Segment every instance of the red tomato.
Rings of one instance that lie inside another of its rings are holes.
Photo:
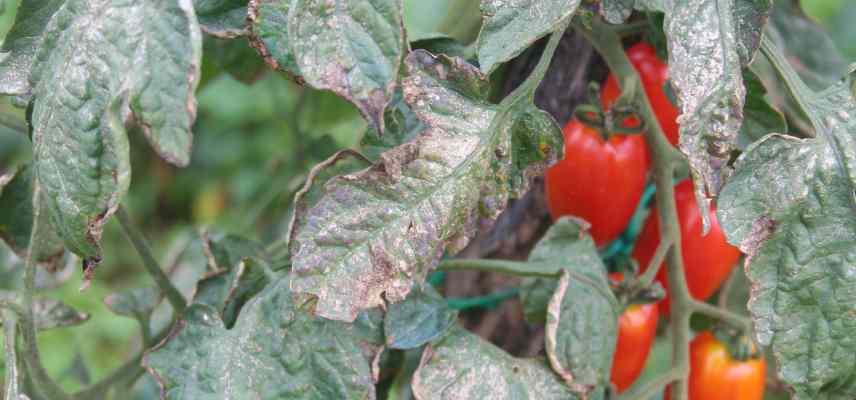
[[[641,373],[644,367],[655,337],[658,318],[657,304],[634,304],[627,308],[620,317],[618,323],[618,336],[611,371],[611,380],[616,386],[619,392],[622,392],[631,386]],[[609,277],[614,280],[623,280],[623,274],[613,273]]]
[[[682,255],[687,284],[690,293],[695,299],[704,300],[714,293],[728,276],[732,268],[740,256],[740,251],[735,247],[728,244],[716,218],[715,206],[711,207],[709,214],[711,225],[710,233],[702,237],[702,218],[696,203],[691,180],[686,180],[675,186],[675,198],[680,226]],[[633,250],[632,256],[638,263],[643,273],[660,243],[658,213],[655,208],[648,217]],[[668,314],[670,309],[665,265],[658,271],[657,279],[666,290],[667,295],[662,302],[660,310]]]
[[[612,135],[606,141],[596,129],[587,126],[575,118],[564,127],[565,158],[546,171],[545,178],[548,207],[554,220],[566,215],[573,215],[584,219],[591,224],[590,233],[598,247],[614,239],[623,231],[633,214],[644,191],[650,160],[644,138],[640,135]]]
[[[647,43],[641,42],[627,49],[627,54],[630,61],[640,75],[645,92],[656,114],[657,119],[667,138],[674,145],[678,144],[679,134],[677,120],[679,113],[677,109],[668,98],[664,90],[664,86],[668,79],[668,65],[657,58],[655,49]],[[614,75],[609,74],[601,95],[601,102],[606,110],[619,96],[621,92]],[[639,121],[631,117],[624,122],[627,127],[639,126]]]
[[[705,331],[694,338],[690,346],[689,400],[761,400],[764,394],[766,365],[765,360],[761,357],[744,361],[735,360],[730,354],[725,344],[721,342],[709,331]],[[670,400],[670,393],[667,389],[666,399]]]

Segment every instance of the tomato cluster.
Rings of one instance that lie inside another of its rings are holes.
[[[547,205],[553,219],[572,214],[591,223],[590,234],[600,248],[616,239],[626,228],[635,212],[646,187],[651,161],[643,135],[606,132],[604,126],[592,126],[574,117],[564,128],[565,158],[545,173]],[[687,180],[675,185],[675,199],[680,226],[682,255],[689,292],[695,299],[704,300],[714,293],[727,277],[740,256],[739,250],[728,244],[716,220],[715,207],[710,210],[711,229],[707,235],[702,235],[702,217],[696,203],[691,181]],[[701,400],[718,398],[760,399],[763,393],[763,360],[737,361],[731,359],[725,347],[710,334],[700,334],[692,344],[691,400]],[[658,304],[632,304],[619,318],[619,331],[611,374],[612,381],[620,392],[627,389],[638,377],[643,369],[655,336],[659,312],[668,315],[670,306],[665,268],[660,268],[656,278],[666,291],[666,297]],[[667,95],[668,69],[666,64],[657,58],[654,48],[643,42],[628,48],[628,58],[639,73],[646,94],[655,111],[658,122],[670,143],[678,145],[677,110]],[[654,210],[649,214],[631,255],[644,272],[654,255],[660,241],[658,212]],[[599,100],[605,110],[612,106],[621,93],[614,75],[609,75]],[[621,122],[623,127],[639,127],[639,121],[629,116]],[[713,395],[698,388],[710,385],[724,386]],[[622,280],[623,274],[609,276],[614,280]]]

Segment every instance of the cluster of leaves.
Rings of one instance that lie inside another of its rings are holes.
[[[410,351],[420,361],[404,380],[415,398],[607,398],[620,304],[615,300],[584,222],[564,218],[553,225],[517,273],[542,276],[526,282],[523,300],[529,318],[544,322],[547,359],[517,359],[456,325],[456,315],[424,278],[495,219],[510,200],[525,192],[531,179],[562,156],[562,135],[555,121],[532,101],[565,28],[622,23],[636,11],[663,14],[671,81],[681,113],[680,147],[693,174],[702,210],[717,197],[719,217],[730,241],[747,254],[746,271],[753,288],[749,304],[758,342],[773,349],[781,378],[800,399],[856,397],[853,327],[856,214],[856,102],[849,77],[830,84],[828,63],[817,54],[782,54],[808,35],[823,38],[821,31],[790,22],[803,18],[792,2],[736,0],[606,0],[582,7],[579,0],[481,1],[483,25],[471,49],[445,44],[432,47],[453,55],[410,49],[401,0],[234,0],[214,1],[26,0],[15,4],[15,23],[5,36],[0,63],[0,91],[26,107],[34,161],[0,176],[0,238],[29,263],[55,269],[64,264],[64,249],[78,255],[89,272],[102,259],[101,238],[104,224],[120,208],[132,178],[127,126],[140,130],[160,158],[180,167],[189,164],[196,107],[195,91],[203,77],[203,35],[218,38],[204,47],[213,58],[245,57],[248,45],[272,68],[309,87],[332,92],[353,103],[369,124],[360,149],[339,152],[313,169],[296,197],[283,251],[233,236],[201,238],[207,272],[196,284],[190,305],[172,301],[177,323],[154,324],[161,291],[146,287],[112,295],[106,302],[113,312],[139,320],[145,346],[159,343],[131,363],[130,372],[141,362],[162,387],[162,398],[375,398],[381,371],[393,361],[390,349]],[[0,293],[0,308],[25,308],[23,328],[46,329],[85,321],[86,316],[52,300],[15,295],[33,289],[26,284]],[[497,103],[490,101],[490,79],[498,68],[549,34],[549,41],[535,70],[515,91]],[[765,89],[782,95],[778,106],[807,121],[790,132],[781,114],[765,100]],[[6,395],[18,396],[17,364],[36,370],[32,358],[22,363],[8,357]],[[229,72],[248,79],[258,72],[258,64]],[[34,386],[33,396],[53,397],[50,387]],[[786,56],[807,57],[796,72]],[[167,298],[174,288],[159,281]],[[98,384],[81,394],[100,393]]]

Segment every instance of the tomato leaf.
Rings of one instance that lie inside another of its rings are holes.
[[[591,393],[598,399],[605,395],[603,388],[609,385],[609,376],[618,328],[619,306],[609,287],[605,267],[596,256],[591,238],[585,234],[585,226],[571,219],[560,219],[547,234],[541,255],[552,253],[551,261],[563,267],[562,274],[547,308],[545,343],[549,362],[553,368],[575,392],[584,397]],[[569,254],[559,244],[574,241],[582,241],[591,249],[586,253],[598,260],[580,263],[568,262],[566,258],[558,258],[559,254]]]
[[[390,305],[384,320],[384,329],[387,347],[394,349],[410,349],[417,348],[445,334],[457,321],[458,312],[449,308],[444,298],[432,287],[426,284],[413,289],[404,301]]]
[[[620,24],[625,22],[631,15],[634,9],[636,1],[634,0],[602,0],[599,5],[599,11],[606,21],[612,24]]]
[[[133,288],[110,294],[103,300],[108,309],[117,315],[135,318],[142,321],[151,314],[161,300],[160,293],[156,287],[151,286],[143,287]]]
[[[64,246],[62,241],[53,229],[50,223],[45,199],[41,196],[39,210],[35,210],[33,206],[33,168],[28,163],[17,170],[0,176],[0,240],[4,241],[19,257],[24,258],[28,249],[34,224],[33,218],[37,218],[36,222],[38,235],[37,242],[33,249],[35,260],[52,270],[58,267],[64,253]]]
[[[737,145],[740,149],[745,149],[748,145],[770,133],[787,133],[787,124],[784,115],[772,106],[765,98],[766,91],[763,85],[757,76],[751,71],[747,69],[743,74],[744,83],[746,88],[746,100],[744,106],[744,120],[739,133]]]
[[[233,326],[243,305],[268,285],[272,276],[267,275],[275,271],[265,271],[267,264],[267,254],[261,244],[234,235],[218,235],[212,238],[210,234],[205,236],[203,244],[211,271],[198,281],[194,295],[193,302],[207,305],[218,311],[220,317],[228,328]]]
[[[207,34],[223,38],[233,38],[245,34],[246,30],[247,4],[247,0],[194,0],[193,5],[202,30]]]
[[[58,10],[65,0],[34,0],[32,1],[23,1],[19,4],[15,21],[2,44],[0,51],[4,56],[0,61],[0,93],[12,95],[29,95],[31,90],[29,76],[36,54],[44,38],[43,34],[53,14]]]
[[[417,400],[438,399],[475,400],[480,399],[533,400],[572,399],[579,398],[551,371],[544,361],[537,359],[523,359],[515,358],[486,341],[460,327],[456,327],[441,341],[434,346],[425,349],[421,363],[412,381],[412,390]]]
[[[484,21],[477,42],[477,51],[480,68],[485,74],[489,74],[501,64],[517,56],[536,41],[554,31],[575,12],[581,0],[536,0],[528,1],[523,4],[502,0],[481,0],[481,8]]]
[[[526,101],[509,104],[499,110],[485,101],[487,83],[479,71],[462,60],[433,56],[423,51],[415,51],[406,58],[408,72],[403,84],[405,100],[427,128],[413,140],[382,154],[379,161],[367,170],[333,179],[327,183],[324,195],[308,213],[305,225],[295,234],[292,273],[294,291],[319,298],[315,312],[326,318],[352,320],[360,310],[404,299],[414,282],[421,282],[446,249],[453,254],[466,245],[480,221],[494,219],[506,204],[507,199],[524,191],[529,177],[561,155],[561,133],[554,120]]]
[[[377,129],[369,127],[361,141],[361,151],[369,160],[377,161],[382,153],[412,140],[425,129],[426,125],[420,120],[404,100],[402,90],[396,90],[391,101],[384,114],[385,129],[382,135]]]
[[[91,0],[67,0],[49,16],[45,16],[52,8],[37,8],[32,12],[19,14],[24,30],[32,23],[45,24],[39,38],[12,48],[11,59],[30,60],[27,91],[32,93],[32,132],[36,175],[48,205],[53,223],[69,249],[91,261],[100,259],[100,237],[103,223],[111,216],[128,187],[130,176],[128,143],[123,124],[131,112],[156,151],[166,160],[181,166],[189,163],[191,140],[190,128],[195,117],[194,91],[199,74],[201,51],[201,35],[190,3],[171,0],[161,0],[120,4],[98,2]],[[23,71],[3,75],[2,81],[17,81]]]
[[[144,357],[144,365],[162,386],[162,398],[179,399],[226,399],[251,397],[261,399],[375,399],[375,390],[370,364],[376,350],[382,343],[381,327],[365,315],[354,325],[314,318],[292,300],[288,278],[283,278],[267,287],[245,306],[232,329],[227,329],[215,309],[203,304],[191,305],[168,338]]]
[[[291,7],[292,0],[255,0],[250,2],[248,10],[249,30],[249,36],[251,44],[272,68],[288,73],[294,77],[301,75],[294,55],[290,47],[291,42],[289,32],[287,28],[289,11]]]
[[[803,99],[820,135],[809,140],[771,134],[749,147],[736,163],[735,172],[723,190],[719,203],[718,217],[730,242],[747,254],[746,267],[752,289],[749,305],[758,341],[763,345],[770,346],[779,366],[779,377],[792,387],[798,399],[849,398],[856,396],[856,388],[846,384],[852,382],[856,361],[852,356],[856,343],[851,334],[856,327],[851,311],[856,305],[856,292],[848,288],[856,287],[856,256],[854,242],[856,235],[856,212],[853,187],[856,177],[856,118],[856,104],[847,83],[840,83],[819,93],[812,93]]]
[[[48,330],[63,327],[75,326],[84,323],[89,319],[89,315],[78,311],[64,303],[56,299],[42,297],[34,299],[33,304],[33,321],[36,328],[40,331]],[[0,300],[7,300],[13,302],[21,295],[17,292],[12,292],[4,290],[0,290]]]
[[[586,232],[588,224],[581,220],[567,219],[562,219],[552,226],[541,240],[535,246],[530,254],[528,262],[534,264],[547,264],[555,266],[557,274],[565,267],[579,268],[583,271],[594,273],[599,270],[605,271],[594,242]],[[547,307],[557,288],[557,279],[539,278],[527,278],[523,281],[520,296],[526,319],[532,323],[546,323]],[[598,279],[596,273],[593,279]]]
[[[728,174],[727,162],[736,143],[739,130],[742,123],[745,93],[741,69],[750,62],[759,46],[761,35],[771,4],[770,0],[737,1],[733,0],[676,0],[667,11],[664,25],[669,49],[669,75],[680,104],[680,148],[688,156],[697,193],[696,197],[704,217],[705,233],[709,227],[708,214],[710,199],[718,195],[724,177]]]

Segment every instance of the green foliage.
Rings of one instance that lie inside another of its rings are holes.
[[[562,133],[556,121],[533,102],[568,25],[589,39],[625,87],[639,86],[622,47],[655,29],[667,42],[671,87],[681,111],[681,155],[659,137],[642,92],[626,96],[637,117],[644,121],[659,196],[679,177],[693,174],[702,210],[714,199],[727,239],[746,253],[746,278],[722,294],[718,314],[679,294],[673,298],[667,337],[659,337],[644,378],[630,393],[657,396],[668,381],[676,400],[683,400],[691,313],[745,329],[728,309],[750,314],[756,340],[775,361],[777,379],[799,399],[850,399],[856,397],[853,329],[856,220],[856,98],[839,46],[850,53],[848,19],[856,9],[842,1],[840,14],[815,7],[815,14],[839,30],[832,38],[805,15],[796,0],[562,0],[500,1],[332,0],[0,0],[0,93],[10,96],[0,104],[0,240],[0,319],[4,327],[4,399],[134,398],[182,399],[520,399],[631,398],[610,390],[609,372],[614,353],[622,300],[649,289],[652,274],[611,289],[604,263],[581,220],[559,219],[533,247],[526,261],[451,259],[496,219],[551,164],[563,157]],[[461,327],[473,316],[424,281],[436,268],[485,270],[523,276],[520,299],[527,321],[544,327],[544,359],[517,358]],[[521,84],[521,68],[502,68],[528,49],[542,58]],[[121,204],[134,211],[146,229],[108,223]],[[105,261],[88,292],[78,293],[80,263],[88,267]],[[682,262],[674,248],[664,252],[671,284],[683,282]],[[676,231],[675,213],[660,197],[661,234]],[[134,242],[157,286],[146,277],[120,231],[139,240]],[[207,225],[192,233],[188,225]]]

